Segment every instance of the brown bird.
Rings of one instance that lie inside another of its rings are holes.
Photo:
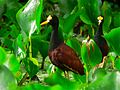
[[[52,27],[53,31],[52,29],[51,37],[50,41],[49,52],[48,54],[50,59],[53,64],[59,68],[64,71],[72,71],[81,75],[85,74],[84,73],[84,70],[83,65],[77,55],[73,49],[65,44],[61,33],[60,33],[58,29],[59,25],[59,21],[57,16],[53,15],[55,16],[50,17],[52,16],[48,16],[47,20],[44,22],[40,24],[43,25],[49,23]]]
[[[109,48],[107,43],[104,37],[103,36],[103,31],[102,27],[103,23],[103,18],[104,17],[100,16],[98,18],[98,29],[94,37],[94,40],[100,49],[102,54],[102,58],[105,58],[103,57],[107,56],[108,52],[109,52]]]

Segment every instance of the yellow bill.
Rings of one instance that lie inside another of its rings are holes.
[[[47,24],[49,22],[47,20],[43,22],[40,24],[42,26]]]
[[[52,21],[52,16],[50,15],[46,18],[48,19],[40,24],[41,26],[44,25],[48,24],[50,21],[51,19]]]

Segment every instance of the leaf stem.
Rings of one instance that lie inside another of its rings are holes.
[[[18,86],[20,86],[24,83],[28,76],[28,75],[27,71],[25,74],[18,84]]]

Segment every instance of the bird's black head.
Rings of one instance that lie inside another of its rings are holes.
[[[50,25],[55,26],[57,25],[58,28],[59,22],[58,17],[54,15],[53,17],[52,15],[52,18],[49,22]]]
[[[51,16],[50,14],[47,18],[47,20],[40,24],[43,25],[44,25],[48,23],[49,24],[54,28],[53,30],[59,29],[58,28],[59,24],[59,20],[57,16],[55,15]]]
[[[59,20],[57,16],[55,15],[53,15],[51,20],[49,22],[50,25],[52,26],[53,30],[57,30],[59,25]]]

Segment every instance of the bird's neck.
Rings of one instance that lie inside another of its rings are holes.
[[[104,22],[102,22],[98,27],[98,29],[96,33],[96,36],[100,36],[103,35],[102,23]]]
[[[65,41],[61,38],[62,34],[61,36],[59,32],[57,28],[57,31],[56,28],[53,28],[51,35],[50,44],[49,51],[51,51],[58,47],[60,44],[64,42]]]

